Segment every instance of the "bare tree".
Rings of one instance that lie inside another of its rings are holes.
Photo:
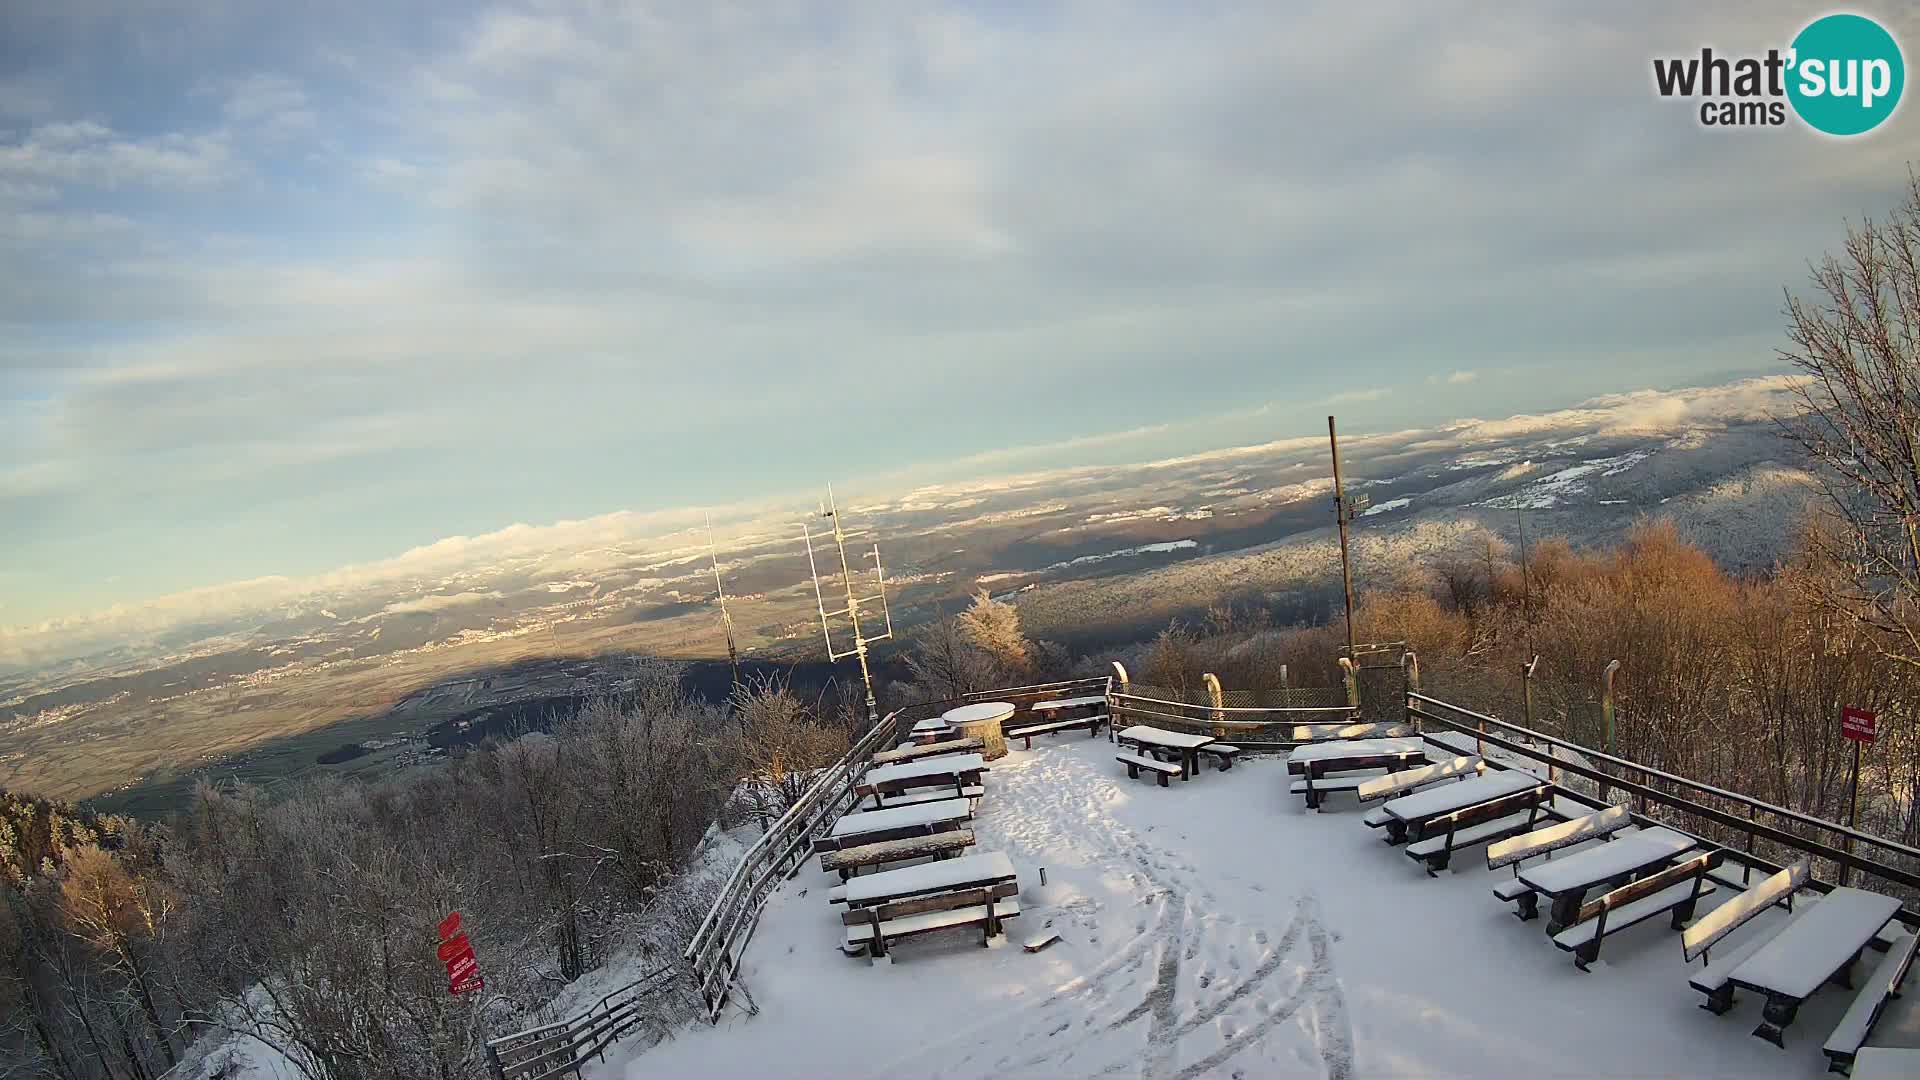
[[[1910,173],[1906,196],[1885,221],[1849,226],[1842,256],[1826,256],[1811,272],[1812,297],[1787,297],[1789,348],[1780,355],[1808,377],[1796,390],[1803,411],[1783,422],[1787,432],[1819,466],[1816,481],[1825,505],[1842,527],[1815,536],[1827,545],[1827,555],[1853,568],[1843,588],[1821,594],[1823,601],[1850,609],[1887,633],[1889,656],[1920,667],[1920,625],[1914,604],[1920,599],[1920,174]]]

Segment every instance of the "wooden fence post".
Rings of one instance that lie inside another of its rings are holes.
[[[1208,694],[1212,710],[1211,715],[1214,725],[1213,734],[1215,738],[1224,738],[1226,734],[1222,725],[1224,718],[1224,693],[1218,678],[1212,673],[1203,673],[1203,681]]]

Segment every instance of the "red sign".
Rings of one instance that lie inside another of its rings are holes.
[[[438,925],[438,932],[441,939],[436,951],[437,957],[446,964],[449,981],[449,992],[456,995],[473,992],[483,988],[484,982],[478,971],[477,960],[469,938],[461,929],[462,921],[459,912],[453,912]]]
[[[1843,708],[1841,731],[1845,738],[1860,742],[1873,742],[1876,736],[1876,714],[1857,707],[1849,706]]]

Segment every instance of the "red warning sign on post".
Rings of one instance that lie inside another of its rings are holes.
[[[1845,706],[1842,711],[1842,733],[1845,738],[1859,742],[1870,742],[1876,739],[1876,714],[1854,706]]]
[[[462,918],[456,910],[438,925],[440,941],[435,954],[446,966],[449,979],[449,992],[457,995],[476,991],[484,988],[484,981],[478,972],[477,959],[467,935],[462,931]]]

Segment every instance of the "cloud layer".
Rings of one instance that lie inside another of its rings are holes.
[[[1398,429],[1769,365],[1780,291],[1838,239],[1841,219],[1882,212],[1904,178],[1903,148],[1920,143],[1912,107],[1870,140],[1840,144],[1795,131],[1711,133],[1649,91],[1651,56],[1781,44],[1806,17],[1793,4],[1531,5],[1515,10],[1380,13],[1344,5],[1065,3],[1002,9],[930,4],[334,5],[298,10],[172,0],[139,8],[78,0],[0,13],[0,516],[0,620],[35,624],[233,578],[305,580],[451,534],[490,535],[512,521],[601,520],[605,512],[775,498],[834,476],[892,475],[904,486],[983,470],[1107,462],[1316,430],[1336,407],[1346,428]],[[1887,13],[1897,37],[1920,42],[1920,15]]]

